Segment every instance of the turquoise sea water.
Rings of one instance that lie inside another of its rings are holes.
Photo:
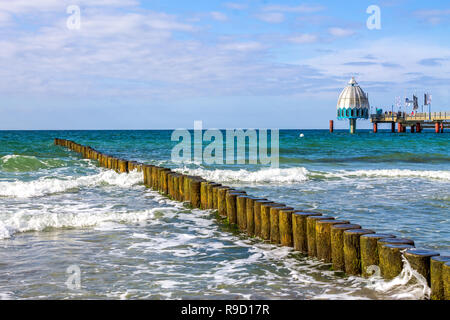
[[[312,209],[351,221],[378,232],[387,232],[416,240],[416,247],[435,250],[450,255],[450,137],[449,133],[393,134],[381,131],[377,134],[362,130],[354,136],[343,132],[285,130],[280,132],[280,169],[259,165],[205,165],[193,163],[182,164],[170,162],[171,150],[177,144],[170,139],[172,131],[0,131],[0,298],[121,298],[176,299],[183,298],[280,299],[346,299],[425,298],[428,290],[408,272],[394,282],[362,279],[331,271],[329,266],[289,250],[246,238],[228,229],[209,211],[191,210],[143,187],[140,173],[119,174],[101,168],[93,161],[84,160],[77,154],[53,145],[54,137],[69,139],[127,159],[166,166],[224,184],[242,188],[250,194],[264,197],[302,209]],[[81,289],[69,289],[65,283],[69,276],[65,271],[72,264],[81,269]]]

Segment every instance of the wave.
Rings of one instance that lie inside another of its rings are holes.
[[[439,180],[450,181],[450,171],[435,171],[400,169],[381,169],[379,170],[364,170],[346,171],[342,171],[327,173],[323,176],[330,178],[352,178],[357,177],[380,178],[419,178],[434,179]]]
[[[224,169],[209,170],[201,168],[192,169],[186,167],[174,170],[191,175],[200,176],[210,181],[223,182],[237,182],[260,183],[297,183],[307,181],[309,172],[306,168],[301,167],[293,168],[285,168],[281,169],[277,168],[272,168],[262,169],[258,171],[248,171],[244,169],[236,170],[222,170]]]
[[[111,170],[107,170],[94,175],[83,176],[75,178],[70,176],[63,177],[44,177],[37,180],[26,182],[17,180],[12,182],[0,182],[0,197],[9,197],[26,198],[35,197],[58,193],[76,189],[84,187],[88,187],[104,185],[111,185],[123,187],[130,187],[142,183],[142,173],[134,172],[127,174],[119,174]]]
[[[0,221],[0,239],[5,239],[10,238],[17,233],[35,231],[44,231],[50,229],[63,229],[86,228],[98,226],[99,227],[110,227],[112,223],[134,223],[148,220],[156,217],[155,212],[173,211],[176,209],[170,208],[154,208],[142,211],[132,212],[112,212],[107,208],[99,209],[104,211],[100,213],[98,207],[93,211],[91,210],[81,209],[77,212],[63,212],[57,213],[45,211],[41,213],[31,212],[19,212],[7,219]]]
[[[56,159],[39,159],[34,156],[16,155],[7,155],[0,158],[0,170],[7,172],[24,172],[35,171],[43,169],[47,169],[60,167],[65,165],[65,161]]]
[[[368,288],[384,294],[394,299],[411,300],[422,300],[430,298],[431,290],[425,278],[415,270],[411,266],[408,260],[402,255],[403,265],[403,270],[397,277],[389,281],[384,280],[378,275],[373,277],[370,284],[369,283]]]
[[[185,167],[183,168],[175,169],[175,171],[191,175],[200,176],[207,180],[219,182],[235,182],[263,184],[275,183],[278,184],[289,184],[302,183],[306,181],[317,180],[355,179],[364,178],[372,178],[376,179],[383,178],[401,179],[408,178],[418,178],[445,181],[450,181],[450,171],[414,170],[403,169],[357,170],[343,170],[330,172],[316,171],[310,171],[303,167],[287,168],[280,168],[276,169],[272,168],[263,169],[256,171],[249,171],[244,169],[236,170],[217,169],[212,170],[201,168],[191,168]]]

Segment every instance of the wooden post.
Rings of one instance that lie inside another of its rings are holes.
[[[317,255],[316,240],[316,222],[319,220],[334,220],[334,217],[324,216],[308,216],[306,220],[307,220],[307,231],[308,251],[308,255],[311,257],[316,257]]]
[[[431,258],[430,265],[431,289],[431,300],[445,300],[445,296],[443,280],[443,267],[445,263],[450,262],[450,257],[446,256],[435,256]]]
[[[379,252],[380,268],[381,274],[385,279],[390,280],[394,278],[400,274],[403,268],[402,252],[408,249],[414,248],[414,245],[402,244],[379,244],[378,250]]]
[[[186,176],[184,179],[184,201],[189,202],[190,200],[190,181],[192,180],[192,176]]]
[[[442,274],[444,291],[445,299],[446,300],[450,300],[450,262],[446,262],[443,266]]]
[[[393,238],[397,237],[395,235],[387,234],[367,234],[361,236],[360,240],[361,252],[361,268],[363,276],[368,277],[372,275],[373,270],[367,269],[372,266],[379,266],[379,258],[377,246],[377,242],[381,239]]]
[[[217,194],[218,192],[218,212],[220,216],[225,217],[227,216],[226,201],[226,194],[229,189],[230,188],[219,188]]]
[[[370,234],[376,233],[374,231],[365,229],[353,229],[344,231],[344,254],[345,272],[350,275],[361,275],[361,260],[360,239],[361,235]]]
[[[128,161],[121,159],[118,161],[119,167],[119,172],[124,173],[128,173]]]
[[[293,247],[293,238],[292,219],[292,215],[294,212],[294,210],[286,209],[283,209],[279,210],[279,231],[280,243],[282,246]]]
[[[410,130],[411,133],[415,133],[415,125],[411,125]]]
[[[331,225],[331,238],[332,260],[332,266],[334,270],[338,270],[345,271],[344,246],[344,242],[343,235],[345,230],[361,229],[361,226],[356,224],[340,224],[336,225]]]
[[[437,121],[435,124],[435,133],[440,133],[440,125]]]
[[[376,133],[377,133],[378,129],[378,126],[376,122],[374,122],[373,125],[373,132]]]
[[[260,227],[259,234],[256,235],[260,237],[264,240],[270,240],[271,238],[271,224],[270,211],[272,207],[284,207],[284,205],[274,203],[266,202],[268,203],[263,203],[261,204],[260,213]],[[257,230],[256,226],[257,226],[256,219],[255,221],[255,230]]]
[[[273,204],[273,202],[269,200],[255,200],[254,203],[254,233],[256,237],[258,237],[262,238],[262,234],[261,230],[262,226],[262,206],[265,204]]]
[[[204,182],[201,182],[200,196],[201,196],[201,209],[205,210],[206,208],[207,210],[208,200],[207,187],[210,182],[206,181],[202,181]]]
[[[398,133],[402,133],[403,132],[402,125],[401,123],[398,123]]]
[[[237,223],[239,230],[244,231],[248,230],[247,229],[246,209],[246,205],[248,197],[247,195],[239,195],[236,200],[237,214]]]
[[[330,119],[329,128],[330,133],[333,133],[334,131],[334,122],[335,121],[331,120]]]
[[[190,192],[189,190],[190,198],[190,202],[193,208],[200,208],[201,204],[200,203],[200,189],[201,181],[197,179],[193,178],[191,179],[190,180]]]
[[[431,286],[431,280],[430,263],[431,257],[437,256],[441,255],[439,253],[427,250],[415,249],[409,249],[404,254],[406,258],[410,264],[412,269],[415,270],[425,278],[429,286]]]
[[[293,208],[291,207],[287,207],[283,205],[284,206],[278,207],[271,207],[270,210],[270,241],[275,244],[280,244],[281,239],[280,236],[280,229],[279,222],[280,220],[279,213],[281,209],[286,210],[293,210]]]
[[[323,215],[319,213],[301,212],[294,212],[292,217],[293,233],[293,239],[294,249],[301,252],[305,254],[308,252],[307,229],[307,223],[306,218],[310,216],[319,216]]]
[[[316,242],[317,258],[327,263],[332,263],[331,256],[331,226],[338,224],[349,224],[349,221],[336,220],[320,220],[316,222]]]
[[[419,133],[422,131],[421,127],[421,123],[419,122],[417,122],[416,125],[416,132]]]
[[[444,122],[441,122],[440,127],[440,132],[443,133],[444,133]]]
[[[254,203],[257,198],[252,197],[248,196],[250,197],[247,197],[246,208],[246,218],[247,232],[248,236],[253,237],[255,234],[254,212]]]
[[[228,192],[226,196],[227,220],[228,219],[228,224],[236,224],[237,222],[237,214],[236,199],[238,195],[242,195],[240,193]]]

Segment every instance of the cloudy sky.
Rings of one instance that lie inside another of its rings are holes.
[[[116,129],[191,128],[194,120],[203,120],[205,127],[236,128],[327,128],[329,119],[334,119],[337,96],[353,75],[369,95],[372,107],[392,106],[397,96],[406,97],[417,93],[421,104],[425,90],[433,94],[433,111],[450,110],[450,5],[448,1],[408,1],[404,0],[354,1],[333,1],[247,0],[236,2],[208,0],[140,0],[0,0],[0,129]],[[381,29],[368,29],[367,21],[371,15],[366,11],[371,4],[379,6],[381,14]],[[74,5],[80,9],[79,29],[76,11],[72,10]],[[339,122],[340,127],[348,126]]]

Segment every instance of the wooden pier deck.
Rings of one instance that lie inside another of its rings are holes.
[[[395,132],[395,123],[398,127],[398,132],[406,132],[406,127],[411,127],[411,132],[419,132],[425,128],[435,128],[436,133],[443,133],[445,128],[450,128],[450,112],[434,112],[432,113],[417,113],[413,114],[397,113],[393,113],[373,114],[369,117],[374,126],[374,132],[377,132],[377,125],[380,123],[391,123],[392,128],[392,132]]]

